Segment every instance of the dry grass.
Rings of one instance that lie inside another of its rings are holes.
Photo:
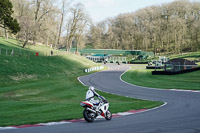
[[[35,74],[31,75],[21,73],[17,73],[16,75],[9,76],[12,80],[17,81],[30,80],[37,80],[37,75],[33,75]]]

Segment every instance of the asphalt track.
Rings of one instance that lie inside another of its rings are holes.
[[[81,122],[66,124],[49,126],[39,127],[35,127],[19,129],[5,130],[0,130],[0,133],[90,133],[88,132],[95,133],[200,133],[200,92],[191,92],[167,90],[156,89],[146,88],[136,86],[125,83],[120,80],[120,75],[124,73],[128,68],[128,66],[121,65],[119,66],[110,66],[110,70],[105,71],[96,73],[86,76],[78,78],[87,86],[92,85],[100,90],[124,96],[150,100],[162,101],[168,104],[157,109],[145,112],[127,116],[114,118],[110,121],[102,120],[97,120],[92,123]]]

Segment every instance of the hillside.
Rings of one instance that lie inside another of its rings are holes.
[[[0,47],[1,51],[0,62],[1,69],[0,74],[0,86],[3,86],[12,83],[19,83],[25,80],[38,80],[44,78],[49,78],[54,77],[57,75],[66,75],[66,77],[74,75],[75,76],[79,76],[83,74],[85,68],[87,68],[96,65],[96,64],[80,56],[65,53],[65,55],[59,56],[44,56],[46,52],[46,55],[50,55],[50,53],[51,49],[47,47],[41,46],[32,46],[29,48],[24,50],[22,49],[20,50],[20,43],[15,40],[6,40],[2,38],[0,40]],[[65,52],[54,51],[54,53],[58,54],[62,54]],[[15,51],[13,56],[10,54],[13,49]],[[35,55],[36,51],[39,51],[39,56]],[[20,52],[21,50],[21,55],[19,55],[19,50]],[[7,57],[6,54],[6,49],[7,51]]]
[[[60,56],[35,56],[35,50],[42,52],[41,47],[43,46],[30,46],[32,47],[24,50],[20,56],[15,52],[16,55],[12,56],[8,55],[6,56],[3,50],[7,49],[7,51],[13,49],[18,52],[20,49],[18,42],[15,40],[6,40],[2,38],[0,40],[1,51],[0,60],[0,104],[1,108],[0,113],[1,118],[0,121],[0,126],[13,125],[42,122],[64,119],[70,119],[80,117],[82,113],[78,113],[73,109],[79,107],[79,103],[85,96],[86,87],[82,86],[77,79],[77,77],[84,74],[84,68],[87,68],[96,65],[83,57],[71,54],[68,54]],[[46,48],[44,53],[52,49]],[[82,110],[79,108],[79,112]]]

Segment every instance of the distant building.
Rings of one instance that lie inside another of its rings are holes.
[[[163,69],[164,67],[164,63],[170,60],[168,59],[170,58],[168,58],[164,56],[159,56],[159,60],[153,60],[149,62],[148,61],[148,66],[146,66],[146,69],[156,69],[154,70],[159,69]]]
[[[86,59],[87,57],[90,61],[91,60],[95,62],[103,62],[108,60],[108,58],[112,55],[102,54],[97,54],[93,55],[86,56]]]
[[[178,71],[192,69],[198,67],[197,63],[196,65],[194,61],[186,60],[187,59],[175,58],[177,59],[172,59],[167,62],[164,63],[164,70],[167,71],[176,71],[174,72]]]

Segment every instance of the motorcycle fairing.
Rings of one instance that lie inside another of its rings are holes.
[[[105,117],[105,115],[109,107],[109,103],[107,103],[103,105],[100,107],[101,112],[102,110],[101,116]]]
[[[84,107],[84,106],[93,107],[93,104],[87,101],[84,101],[79,104]]]

